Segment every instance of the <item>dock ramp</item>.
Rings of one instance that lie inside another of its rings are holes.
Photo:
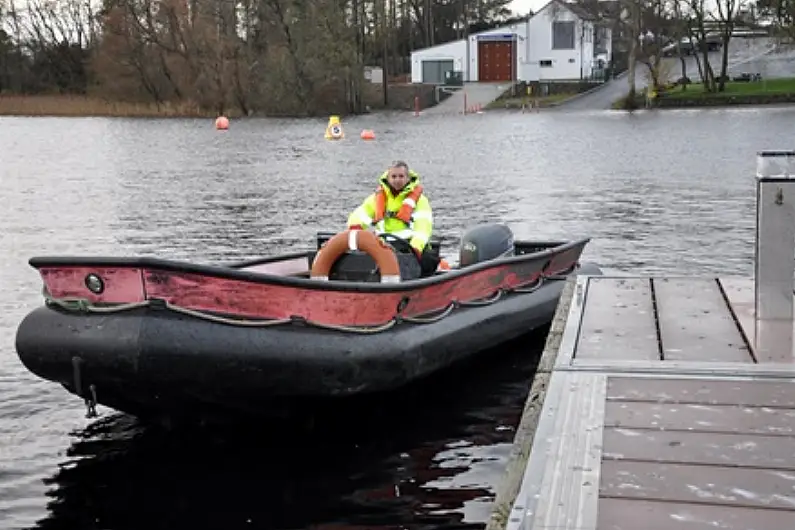
[[[511,88],[511,82],[491,83],[476,83],[465,83],[463,87],[455,92],[449,97],[435,106],[422,110],[421,113],[428,115],[448,115],[463,114],[466,108],[468,113],[484,107],[495,100],[507,90]]]

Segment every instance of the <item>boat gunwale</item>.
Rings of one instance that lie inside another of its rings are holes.
[[[28,260],[29,265],[38,270],[45,268],[98,267],[119,268],[137,268],[147,270],[192,274],[259,284],[267,284],[311,290],[374,293],[389,293],[416,290],[452,281],[471,274],[498,267],[550,258],[577,247],[581,247],[576,262],[592,238],[584,237],[565,242],[551,241],[516,241],[514,246],[527,246],[560,243],[555,246],[539,251],[487,260],[461,269],[455,269],[426,277],[393,283],[356,282],[343,280],[327,281],[241,270],[242,267],[310,256],[315,250],[302,251],[229,264],[201,264],[184,261],[144,256],[140,257],[98,256],[94,257],[80,256],[34,256]]]

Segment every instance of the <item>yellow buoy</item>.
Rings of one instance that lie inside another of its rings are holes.
[[[325,138],[331,140],[338,140],[344,138],[344,132],[340,120],[338,116],[330,116],[327,127],[325,133]]]

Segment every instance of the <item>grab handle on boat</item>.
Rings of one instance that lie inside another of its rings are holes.
[[[86,418],[93,418],[98,416],[96,409],[97,403],[96,388],[94,384],[89,384],[89,396],[83,396],[83,390],[82,371],[81,366],[83,359],[78,356],[72,356],[73,374],[73,381],[76,395],[83,397],[87,409]]]

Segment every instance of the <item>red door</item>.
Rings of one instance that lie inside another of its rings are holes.
[[[478,81],[483,82],[496,82],[513,81],[514,76],[515,46],[515,41],[482,41],[478,43]]]

